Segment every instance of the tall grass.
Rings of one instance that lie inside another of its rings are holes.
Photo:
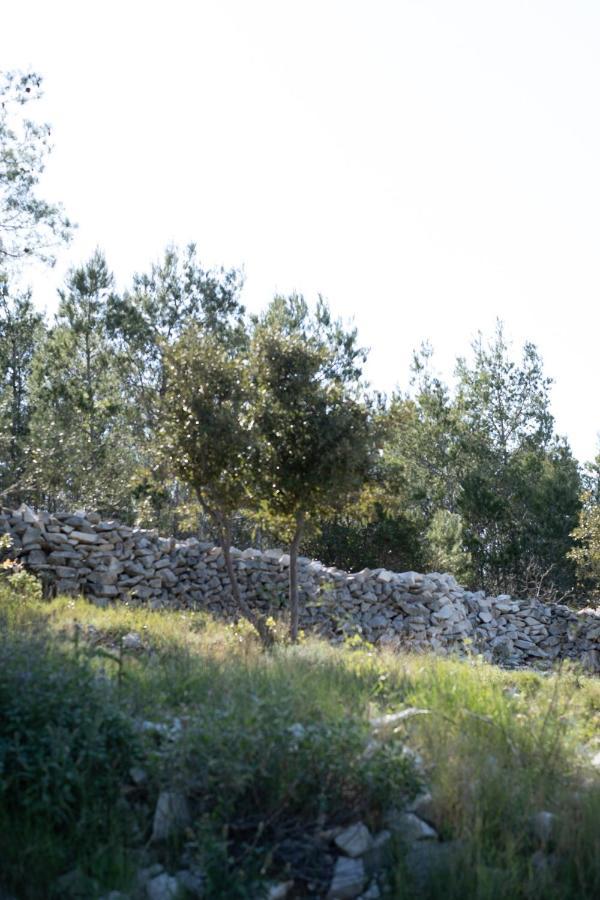
[[[0,822],[10,820],[15,842],[0,826],[0,855],[7,861],[5,879],[20,896],[58,896],[55,878],[77,865],[92,880],[89,897],[114,887],[128,888],[136,866],[147,860],[153,808],[160,788],[183,789],[193,807],[193,824],[182,837],[187,852],[205,872],[208,897],[260,897],[268,878],[294,878],[301,892],[324,893],[334,864],[323,830],[361,818],[374,832],[382,827],[391,808],[402,808],[426,785],[432,796],[427,809],[449,851],[417,876],[410,848],[397,844],[389,878],[390,896],[401,898],[594,898],[600,895],[600,780],[589,759],[600,749],[600,683],[569,667],[548,675],[503,671],[480,661],[380,653],[368,647],[334,648],[316,640],[264,653],[247,629],[220,625],[199,613],[155,612],[123,606],[104,610],[63,597],[49,605],[2,597],[0,696]],[[377,745],[371,745],[371,717],[410,706],[427,710],[384,733]],[[547,840],[537,836],[532,817],[542,809],[556,814],[553,832]],[[22,769],[20,752],[37,754],[40,746],[55,768]],[[182,843],[154,851],[164,864],[176,866]],[[38,700],[14,701],[26,672]],[[131,786],[128,770],[135,763],[149,775],[142,787]],[[18,719],[30,722],[16,753],[14,734]],[[176,728],[177,738],[162,737],[149,722]],[[122,637],[134,631],[142,642],[128,651]],[[405,746],[421,756],[422,768],[416,767]],[[90,779],[90,759],[103,775]]]

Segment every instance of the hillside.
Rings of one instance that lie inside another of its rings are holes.
[[[600,683],[568,662],[551,673],[500,670],[475,654],[466,659],[377,651],[356,637],[336,648],[315,637],[264,653],[249,628],[219,624],[197,611],[153,611],[124,605],[102,610],[83,600],[63,597],[43,604],[26,576],[2,587],[0,642],[0,856],[6,897],[158,898],[180,896],[226,898],[392,897],[397,898],[591,898],[600,895],[600,860],[597,823],[600,819]]]

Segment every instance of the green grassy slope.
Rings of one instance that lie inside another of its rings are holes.
[[[153,612],[126,607],[101,610],[84,601],[61,598],[47,605],[4,587],[0,591],[0,881],[18,897],[100,896],[115,888],[133,894],[137,870],[157,861],[168,871],[180,869],[182,854],[203,872],[205,897],[265,897],[270,882],[294,880],[291,897],[325,896],[334,861],[326,833],[334,827],[361,820],[376,834],[423,789],[430,792],[425,815],[439,833],[437,868],[399,838],[391,840],[384,883],[391,898],[594,898],[600,896],[600,771],[592,763],[600,748],[600,682],[567,667],[550,675],[502,670],[478,661],[386,654],[365,646],[334,648],[313,639],[264,654],[248,630],[215,624],[202,614]],[[186,794],[193,815],[185,830],[164,844],[151,844],[152,820],[158,794],[166,788]],[[426,711],[373,732],[372,719],[410,706]],[[532,824],[540,810],[555,814],[548,835]]]

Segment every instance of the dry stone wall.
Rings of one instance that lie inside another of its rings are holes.
[[[591,609],[575,612],[561,605],[467,591],[449,574],[394,573],[381,568],[350,574],[302,557],[299,562],[300,597],[302,602],[301,627],[335,641],[356,633],[377,645],[439,651],[474,647],[489,659],[510,665],[549,664],[555,659],[577,659],[592,671],[600,672],[600,613]],[[84,594],[99,605],[130,599],[156,608],[201,608],[229,621],[236,617],[220,548],[194,539],[179,541],[160,537],[154,532],[129,527],[114,521],[102,521],[96,513],[50,514],[22,506],[17,510],[1,510],[0,533],[10,533],[14,555],[44,582],[48,593]],[[233,551],[241,591],[250,604],[265,613],[277,615],[285,606],[290,557],[280,549],[261,551],[251,548]]]

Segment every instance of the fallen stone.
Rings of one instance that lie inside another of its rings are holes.
[[[154,863],[150,865],[139,869],[136,874],[136,885],[139,889],[144,890],[146,885],[149,880],[164,872],[164,867],[159,863]]]
[[[148,881],[146,885],[146,895],[149,900],[175,900],[179,893],[179,886],[177,878],[166,873],[163,873]]]
[[[146,772],[143,768],[139,767],[132,767],[129,771],[129,775],[132,781],[136,786],[140,786],[144,784],[148,781],[148,776]]]
[[[437,840],[438,836],[436,831],[426,822],[413,813],[409,812],[396,813],[389,813],[386,819],[386,823],[389,829],[399,837],[403,842],[408,843],[425,840]]]
[[[373,840],[369,830],[361,821],[343,830],[335,839],[335,843],[339,849],[348,856],[353,858],[361,856],[369,850],[372,845]]]
[[[292,881],[280,882],[272,884],[268,887],[267,900],[284,900],[288,895],[294,884],[293,880]]]
[[[151,840],[155,842],[165,841],[183,830],[190,822],[190,813],[187,800],[183,794],[171,791],[162,791],[159,795],[154,816]]]
[[[346,857],[339,857],[335,865],[333,877],[327,895],[327,900],[352,900],[360,895],[363,890],[365,884],[366,878],[363,860]]]
[[[431,793],[426,792],[417,796],[408,806],[406,811],[411,812],[428,823],[433,827],[437,829],[441,827],[442,822],[440,813],[435,804]]]
[[[124,649],[135,650],[140,649],[144,646],[140,635],[136,632],[131,632],[122,637],[122,645]]]

